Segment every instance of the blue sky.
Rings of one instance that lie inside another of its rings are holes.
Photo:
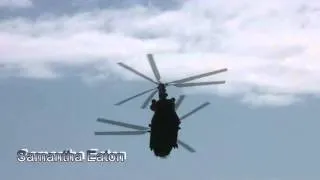
[[[320,2],[313,0],[286,0],[262,2],[249,0],[185,1],[180,0],[172,1],[113,1],[79,0],[64,2],[49,0],[36,1],[22,0],[0,0],[0,105],[2,156],[0,163],[3,179],[96,179],[100,178],[119,179],[175,179],[264,180],[314,180],[320,178],[320,146],[318,142],[320,121],[318,117],[320,84],[319,35]],[[175,150],[167,161],[156,158],[148,148],[148,136],[122,137],[94,137],[93,131],[122,129],[95,122],[97,117],[104,117],[146,126],[152,115],[150,111],[138,109],[145,98],[140,98],[120,107],[112,106],[119,100],[153,86],[116,65],[120,60],[152,76],[145,54],[151,52],[154,56],[163,79],[168,81],[199,73],[227,67],[230,71],[203,80],[227,80],[227,85],[183,89],[169,88],[170,96],[188,95],[178,111],[182,115],[208,99],[212,104],[183,122],[180,138],[194,147],[198,153],[191,154],[183,149]],[[128,159],[125,163],[39,164],[20,164],[16,162],[16,150],[26,147],[36,151],[46,150],[50,151],[71,148],[77,151],[83,151],[92,148],[126,151]]]

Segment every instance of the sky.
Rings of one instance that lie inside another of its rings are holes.
[[[238,0],[197,0],[171,0],[155,1],[133,0],[120,1],[78,0],[63,1],[45,0],[0,0],[0,137],[2,146],[0,166],[2,179],[102,179],[179,179],[258,180],[314,180],[320,178],[320,146],[318,142],[320,122],[318,117],[320,86],[320,34],[320,2],[315,0],[272,0],[268,1]],[[112,137],[95,137],[93,131],[122,129],[95,122],[98,116],[145,126],[149,124],[153,113],[139,108],[145,96],[120,106],[113,106],[116,102],[149,88],[154,85],[118,66],[117,62],[124,62],[153,78],[152,72],[146,57],[147,53],[153,53],[163,81],[170,81],[205,72],[228,67],[227,72],[200,80],[226,80],[227,84],[204,87],[180,88],[168,88],[169,96],[176,97],[181,94],[188,95],[178,111],[181,116],[206,100],[212,104],[182,122],[180,138],[195,148],[198,152],[190,153],[181,148],[173,151],[167,160],[156,158],[148,148],[148,136]],[[22,148],[37,151],[58,151],[71,148],[78,152],[94,148],[128,152],[125,163],[53,163],[41,164],[16,162],[16,152]]]

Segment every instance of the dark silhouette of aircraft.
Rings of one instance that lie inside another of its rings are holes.
[[[147,93],[153,91],[140,108],[145,108],[149,103],[155,94],[158,92],[159,96],[158,100],[153,99],[150,108],[154,113],[151,122],[148,127],[131,124],[112,120],[103,118],[97,118],[98,122],[106,123],[136,130],[137,131],[124,131],[102,132],[95,132],[95,135],[140,135],[150,133],[150,141],[149,146],[156,156],[162,157],[166,157],[169,155],[173,148],[178,148],[178,144],[186,149],[190,152],[195,152],[194,148],[178,139],[178,132],[180,129],[180,121],[191,115],[210,104],[209,102],[205,102],[188,113],[180,117],[177,115],[176,111],[179,107],[186,96],[181,94],[176,102],[175,98],[167,99],[168,95],[165,88],[170,85],[178,87],[201,86],[215,84],[224,84],[225,81],[197,82],[199,83],[184,83],[186,82],[219,73],[227,71],[227,69],[223,69],[202,74],[167,83],[160,83],[160,75],[155,63],[151,54],[147,54],[148,59],[157,80],[157,82],[128,66],[122,63],[118,63],[119,65],[152,82],[159,85],[155,88],[153,88],[126,99],[116,104],[116,105],[120,105],[132,99]]]

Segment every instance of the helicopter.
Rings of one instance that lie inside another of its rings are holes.
[[[95,135],[142,135],[150,132],[149,148],[154,152],[155,156],[163,158],[167,157],[171,152],[173,148],[178,148],[178,144],[186,149],[190,152],[195,152],[194,148],[178,139],[178,132],[181,128],[180,127],[181,120],[182,120],[210,104],[208,101],[200,105],[185,115],[179,117],[176,112],[184,99],[185,99],[185,95],[180,95],[176,102],[175,98],[167,99],[168,95],[166,91],[166,87],[172,85],[178,87],[184,87],[199,86],[215,84],[224,84],[225,81],[197,82],[199,83],[186,83],[186,82],[219,73],[227,71],[226,68],[206,73],[193,76],[179,80],[166,83],[162,83],[160,80],[160,74],[153,58],[152,54],[146,54],[153,72],[157,80],[157,82],[127,65],[123,63],[117,63],[122,67],[158,85],[157,87],[142,92],[117,103],[114,105],[120,105],[130,100],[152,91],[153,91],[141,106],[142,110],[146,108],[155,94],[158,92],[159,96],[158,100],[153,99],[150,108],[154,113],[151,122],[148,127],[121,122],[103,118],[98,118],[97,121],[103,123],[120,126],[136,130],[137,131],[124,131],[102,132],[95,132]]]

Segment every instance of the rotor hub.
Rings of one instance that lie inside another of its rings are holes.
[[[165,84],[161,83],[159,83],[158,88],[159,95],[159,99],[166,99],[167,97],[166,88]]]

